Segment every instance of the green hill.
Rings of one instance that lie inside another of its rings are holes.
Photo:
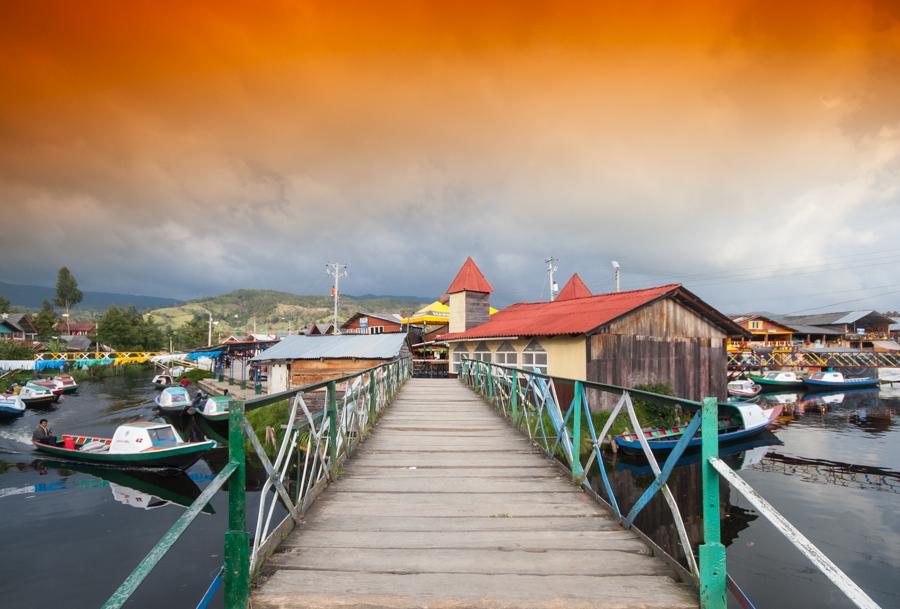
[[[327,296],[301,296],[280,291],[240,289],[223,295],[193,300],[180,305],[152,310],[148,313],[165,324],[176,328],[189,321],[196,315],[207,317],[207,311],[211,312],[214,320],[220,321],[216,331],[227,334],[252,332],[255,320],[257,333],[287,331],[289,324],[292,331],[315,322],[331,322],[333,311],[332,299]],[[339,318],[342,322],[359,311],[369,312],[409,314],[428,302],[418,300],[388,297],[359,299],[349,296],[341,296]]]

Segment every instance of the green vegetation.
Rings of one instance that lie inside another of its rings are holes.
[[[102,344],[118,350],[143,350],[152,351],[160,349],[165,341],[161,326],[155,322],[151,316],[145,316],[140,313],[132,306],[120,308],[112,304],[98,321],[99,325],[95,339]]]
[[[10,391],[11,386],[15,384],[22,385],[34,377],[33,371],[17,371],[0,378],[0,393],[6,393]]]
[[[208,335],[208,320],[196,315],[194,318],[182,325],[172,332],[173,345],[176,350],[183,350],[192,349],[207,345]]]
[[[10,312],[11,304],[9,300],[5,296],[0,295],[0,313],[6,313]]]
[[[35,353],[32,347],[28,346],[16,341],[0,341],[0,360],[33,360]]]
[[[245,413],[253,428],[256,436],[260,443],[265,449],[268,456],[272,459],[277,452],[277,445],[283,440],[284,430],[280,427],[286,424],[290,413],[290,400],[285,400]],[[277,442],[275,447],[265,445],[265,433],[268,426],[274,427]],[[245,450],[247,454],[256,454],[249,441],[245,439]]]
[[[41,310],[34,316],[33,321],[39,339],[43,341],[49,340],[56,333],[55,326],[60,319],[52,305],[49,301],[44,300]]]
[[[59,269],[56,287],[55,305],[65,309],[68,316],[70,306],[74,306],[82,301],[83,295],[79,288],[76,280],[67,267],[64,266]]]
[[[224,337],[229,334],[251,332],[255,324],[258,333],[281,331],[305,327],[312,323],[330,322],[332,315],[332,299],[328,296],[302,296],[278,291],[241,289],[223,295],[190,301],[180,306],[157,309],[150,313],[176,330],[175,338],[180,348],[206,345],[209,312],[219,324],[214,328],[213,341],[220,334]],[[357,312],[383,312],[409,314],[428,303],[418,301],[386,298],[382,299],[360,300],[347,296],[342,296],[340,301],[341,307],[341,319],[345,320]],[[182,338],[179,333],[184,325],[194,326]]]
[[[191,369],[186,372],[179,377],[178,380],[187,379],[192,383],[196,383],[200,380],[208,378],[211,378],[215,376],[212,372],[206,370],[195,368],[196,369]]]

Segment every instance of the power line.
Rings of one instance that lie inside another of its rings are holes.
[[[789,315],[826,308],[834,306],[878,298],[885,296],[891,295],[896,293],[900,293],[900,289],[899,289],[875,295],[870,295],[865,297],[837,302],[815,307],[793,311],[785,314],[785,315]]]

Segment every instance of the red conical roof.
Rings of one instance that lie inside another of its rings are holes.
[[[574,273],[570,279],[559,293],[556,299],[557,301],[583,297],[592,296],[592,293],[577,273]]]
[[[447,290],[447,294],[451,294],[464,291],[468,291],[486,293],[491,293],[493,289],[471,257],[468,257]]]

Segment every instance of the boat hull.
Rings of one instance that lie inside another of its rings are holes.
[[[779,389],[800,388],[804,386],[803,381],[780,381],[761,378],[763,377],[750,377],[754,382],[762,386],[764,391],[768,388]]]
[[[750,427],[729,432],[719,434],[719,444],[726,444],[752,437],[766,430],[771,423],[781,413],[781,407],[776,407],[769,415],[768,419]],[[678,435],[663,439],[647,438],[647,444],[653,452],[667,453],[674,449],[682,436]],[[628,454],[636,455],[643,454],[643,449],[639,440],[626,440],[619,436],[615,436],[615,441],[618,447]],[[688,442],[687,449],[699,448],[702,444],[702,436],[698,433]]]
[[[20,409],[8,406],[0,405],[0,420],[6,420],[16,418],[21,416],[25,414],[25,409]]]
[[[91,452],[84,452],[73,448],[69,448],[33,441],[34,446],[41,452],[75,462],[126,468],[132,468],[187,469],[197,461],[206,452],[216,447],[216,441],[193,443],[182,446],[138,453],[122,454],[115,454]],[[88,437],[87,440],[107,440],[103,438],[92,438]]]
[[[58,400],[58,396],[51,395],[32,397],[26,398],[22,397],[21,399],[28,408],[38,408],[50,406]]]
[[[849,389],[872,388],[880,386],[880,380],[873,378],[868,378],[864,379],[846,379],[843,381],[829,381],[808,379],[804,379],[803,384],[809,391],[822,392],[844,389]]]

